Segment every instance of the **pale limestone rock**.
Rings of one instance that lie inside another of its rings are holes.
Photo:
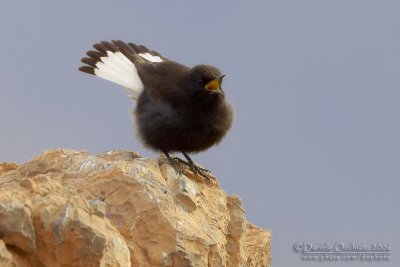
[[[25,205],[18,202],[10,200],[0,203],[0,236],[7,244],[12,245],[20,249],[25,252],[29,253],[33,251],[36,247],[35,242],[36,242],[35,233],[32,225],[31,214],[31,209]]]
[[[270,247],[270,241],[271,233],[260,228],[250,223],[246,225],[245,237],[243,241],[247,250],[248,256],[244,266],[271,266]]]
[[[231,257],[229,258],[227,266],[246,266],[245,263],[248,257],[246,248],[244,242],[244,238],[243,238],[247,224],[247,222],[244,216],[244,212],[241,201],[237,196],[227,196],[227,207],[229,212],[230,218],[228,226],[226,250]]]
[[[96,157],[86,152],[79,152],[72,150],[60,149],[46,151],[29,162],[21,165],[9,165],[0,163],[0,205],[0,266],[250,266],[270,266],[270,233],[247,223],[240,199],[235,196],[227,197],[214,178],[210,183],[186,169],[180,177],[167,163],[165,158],[153,159],[142,158],[136,152],[120,151],[105,152]],[[14,247],[20,249],[25,254],[16,253]]]
[[[3,173],[5,173],[12,170],[14,170],[19,166],[16,163],[12,162],[0,162],[0,176]]]
[[[8,267],[15,266],[16,266],[15,260],[14,259],[12,255],[7,249],[5,244],[3,240],[0,240],[0,266]]]

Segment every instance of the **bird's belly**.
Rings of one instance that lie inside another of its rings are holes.
[[[230,122],[224,122],[228,118],[224,118],[222,114],[213,113],[207,114],[191,114],[189,116],[181,112],[178,112],[168,107],[164,107],[151,110],[141,113],[136,112],[136,116],[139,134],[147,146],[153,149],[161,151],[173,151],[196,152],[202,151],[210,147],[219,142],[226,133],[230,126]]]
[[[176,140],[177,147],[171,150],[190,152],[199,152],[207,149],[220,141],[225,134],[225,131],[211,119],[207,121],[203,118],[195,118],[188,120],[185,126],[179,129]]]

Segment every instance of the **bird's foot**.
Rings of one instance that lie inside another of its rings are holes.
[[[199,175],[203,177],[210,183],[211,181],[210,177],[202,172],[204,171],[204,170],[208,172],[211,172],[207,170],[198,166],[195,164],[194,163],[192,167],[190,167],[192,172]]]
[[[189,168],[194,174],[199,175],[206,179],[209,183],[211,181],[209,176],[203,172],[211,173],[210,171],[206,169],[199,166],[192,161],[190,161],[188,162],[177,157],[175,157],[172,159],[176,162],[183,164],[189,167]]]
[[[182,176],[183,172],[179,165],[174,161],[175,162],[169,162],[170,166],[173,168],[174,168],[176,175],[180,176],[181,174]]]
[[[183,172],[179,165],[178,164],[175,160],[175,158],[173,159],[170,157],[168,153],[163,153],[166,155],[168,162],[169,163],[171,167],[173,167],[176,173],[176,175],[180,175],[184,173]]]
[[[189,167],[192,172],[196,172],[197,171],[193,169],[195,169],[199,170],[203,172],[206,172],[211,173],[211,171],[207,169],[201,167],[194,163],[193,162],[193,166],[196,166],[192,168],[190,162],[188,162],[178,157],[173,157],[172,159],[181,164],[183,164]]]

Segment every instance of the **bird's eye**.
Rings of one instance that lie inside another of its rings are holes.
[[[199,85],[203,85],[204,81],[203,83],[203,80],[198,80],[195,82]]]

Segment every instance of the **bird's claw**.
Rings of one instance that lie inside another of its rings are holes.
[[[172,158],[172,159],[179,163],[183,164],[189,167],[191,171],[197,174],[197,172],[206,172],[210,173],[212,172],[207,169],[203,168],[195,164],[192,164],[195,166],[192,168],[190,163],[184,160],[179,158],[180,157],[176,157]]]
[[[199,175],[206,179],[209,183],[211,180],[208,175],[203,173],[204,172],[212,173],[210,171],[204,168],[200,167],[194,163],[190,162],[188,162],[177,157],[175,157],[172,159],[176,162],[174,163],[180,163],[185,165],[189,167],[189,168],[194,174]]]
[[[175,170],[175,174],[179,176],[183,174],[183,171],[177,166],[173,166],[173,167]]]
[[[183,174],[183,172],[181,168],[180,168],[178,164],[175,160],[175,158],[173,159],[170,157],[168,153],[165,153],[165,154],[170,165],[170,166],[174,168],[176,175],[177,175],[181,176],[179,175]]]
[[[208,170],[198,167],[200,166],[194,165],[193,167],[192,172],[201,176],[207,180],[207,182],[209,182],[210,184],[211,180],[208,175],[205,174],[201,171],[204,170],[208,172],[209,172]]]

